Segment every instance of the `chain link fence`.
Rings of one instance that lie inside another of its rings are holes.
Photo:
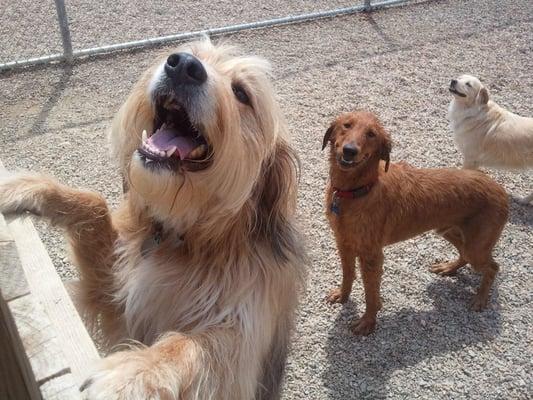
[[[154,2],[143,0],[119,0],[112,2],[96,2],[89,0],[62,0],[46,1],[20,0],[3,5],[0,20],[0,71],[53,62],[70,62],[74,59],[128,49],[147,47],[169,42],[186,40],[206,34],[211,36],[313,20],[366,11],[368,12],[385,7],[416,2],[411,0],[361,0],[355,4],[348,0],[301,0],[297,1],[261,0],[250,0],[245,3],[236,3],[231,0],[223,0],[216,2],[200,2],[192,0],[177,1],[169,0]]]

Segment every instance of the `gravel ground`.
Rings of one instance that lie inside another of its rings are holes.
[[[451,399],[532,399],[532,321],[533,207],[520,205],[512,198],[510,220],[494,253],[502,268],[487,312],[472,313],[466,308],[480,277],[466,269],[453,278],[438,278],[427,270],[433,261],[454,257],[452,248],[431,233],[387,248],[382,295],[384,302],[376,333],[366,338],[353,338],[348,329],[350,321],[364,309],[361,283],[356,282],[349,304],[330,306],[324,302],[325,293],[340,281],[340,267],[332,236],[323,214],[322,196],[327,177],[326,155],[320,151],[321,139],[331,119],[340,112],[359,107],[377,111],[395,141],[392,160],[405,160],[419,167],[460,166],[460,156],[454,147],[445,114],[450,98],[446,88],[450,79],[465,71],[482,77],[497,102],[523,115],[533,116],[533,7],[530,1],[471,0],[467,1],[437,1],[380,11],[369,15],[356,15],[234,35],[228,40],[272,61],[275,73],[275,85],[303,163],[298,216],[305,233],[311,259],[308,288],[301,305],[284,390],[285,399]],[[11,169],[20,168],[47,171],[67,183],[101,190],[114,206],[120,194],[120,180],[107,159],[105,133],[111,119],[136,79],[158,53],[169,48],[115,55],[79,63],[70,68],[54,67],[0,75],[0,96],[4,99],[0,108],[0,158]],[[74,276],[66,257],[64,242],[58,232],[38,222],[41,235],[62,277]],[[523,196],[533,191],[530,172],[487,171],[513,195]],[[144,36],[153,34],[154,26],[140,24],[121,37],[123,24],[114,33],[117,39],[131,38],[136,31]],[[267,1],[268,7],[281,15],[297,6]],[[209,17],[216,22],[241,20],[233,13]],[[77,24],[93,25],[78,9]],[[77,41],[88,44],[94,32],[87,28],[87,37]],[[316,2],[300,2],[295,4],[309,7]],[[208,23],[199,18],[189,25]]]
[[[88,48],[185,32],[225,26],[235,24],[351,6],[359,2],[348,0],[295,0],[290,1],[270,0],[266,2],[261,0],[249,0],[237,4],[231,0],[220,0],[215,2],[190,0],[182,1],[167,0],[159,1],[136,0],[105,2],[97,2],[90,0],[64,0],[69,20],[73,49]],[[24,0],[17,1],[7,0],[7,4],[2,4],[0,32],[0,63],[61,52],[61,38],[57,23],[56,9],[53,0],[44,1]]]

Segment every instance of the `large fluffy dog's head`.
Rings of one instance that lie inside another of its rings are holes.
[[[160,59],[142,77],[121,109],[114,123],[111,135],[113,155],[118,161],[125,177],[132,198],[158,220],[180,226],[185,230],[194,224],[220,222],[220,217],[234,215],[247,206],[257,215],[263,207],[268,214],[292,206],[295,187],[295,156],[286,143],[286,128],[268,78],[269,64],[260,58],[237,56],[234,48],[224,45],[215,46],[208,39],[185,45]]]
[[[448,90],[453,94],[455,102],[466,107],[469,107],[475,105],[481,106],[487,104],[489,100],[489,94],[487,89],[483,85],[478,78],[470,75],[462,75],[456,79],[452,79]]]

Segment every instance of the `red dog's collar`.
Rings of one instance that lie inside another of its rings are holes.
[[[368,194],[374,185],[375,181],[366,185],[358,187],[354,189],[350,190],[341,190],[337,188],[333,187],[333,196],[332,203],[330,209],[333,214],[340,215],[340,209],[339,198],[349,198],[353,199],[362,197]]]
[[[362,197],[368,194],[374,185],[376,183],[374,182],[363,186],[361,186],[351,190],[341,190],[337,188],[333,187],[334,193],[333,191],[334,196],[344,198],[357,198]]]

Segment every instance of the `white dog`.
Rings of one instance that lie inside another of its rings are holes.
[[[455,141],[464,158],[463,167],[473,169],[482,166],[501,168],[527,168],[533,166],[533,118],[522,117],[504,109],[489,99],[489,92],[477,78],[469,75],[463,75],[451,81],[449,89],[453,95],[448,114]],[[525,204],[533,201],[533,193],[522,200]]]

